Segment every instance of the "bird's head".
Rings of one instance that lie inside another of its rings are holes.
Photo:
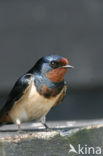
[[[35,71],[43,74],[52,82],[59,82],[63,81],[64,76],[66,73],[68,69],[68,68],[72,68],[72,67],[69,63],[68,59],[62,56],[56,55],[52,55],[44,57],[43,57],[37,61],[37,62],[34,67]]]

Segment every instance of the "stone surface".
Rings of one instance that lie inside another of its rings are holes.
[[[46,132],[40,124],[35,123],[26,123],[22,125],[23,131],[21,134],[18,133],[15,125],[5,125],[0,128],[0,156],[19,156],[17,155],[24,156],[73,156],[86,155],[86,156],[90,155],[91,156],[93,155],[96,156],[97,154],[96,152],[100,153],[101,152],[102,153],[97,155],[103,156],[102,150],[103,152],[103,120],[98,120],[100,121],[75,121],[67,122],[69,121],[61,122],[48,122],[49,127],[53,129],[47,132]],[[71,148],[75,148],[76,152],[69,152]],[[84,149],[80,152],[78,148],[80,148],[77,146],[79,146]],[[90,151],[88,151],[89,149],[87,148],[91,147],[95,148]],[[99,146],[101,150],[101,151],[97,149]]]

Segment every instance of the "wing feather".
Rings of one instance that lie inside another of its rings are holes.
[[[15,84],[8,97],[7,101],[4,105],[2,109],[0,111],[0,118],[7,114],[9,112],[13,105],[15,101],[19,100],[22,96],[25,90],[29,85],[31,81],[32,75],[33,74],[26,74],[24,75],[17,80]]]

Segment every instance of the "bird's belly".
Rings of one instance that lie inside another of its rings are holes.
[[[10,116],[14,123],[18,118],[21,122],[25,122],[25,121],[38,119],[47,114],[48,112],[51,108],[56,102],[61,95],[61,93],[56,96],[57,97],[53,97],[49,99],[48,99],[40,95],[36,90],[35,86],[32,86],[32,87],[28,94],[24,95],[24,97],[18,101],[16,102],[15,103],[10,112],[9,113]]]

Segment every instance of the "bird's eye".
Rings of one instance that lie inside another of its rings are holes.
[[[52,61],[51,64],[52,65],[56,64],[56,62],[54,61]]]
[[[56,68],[57,66],[57,62],[53,61],[51,63],[51,67]]]

